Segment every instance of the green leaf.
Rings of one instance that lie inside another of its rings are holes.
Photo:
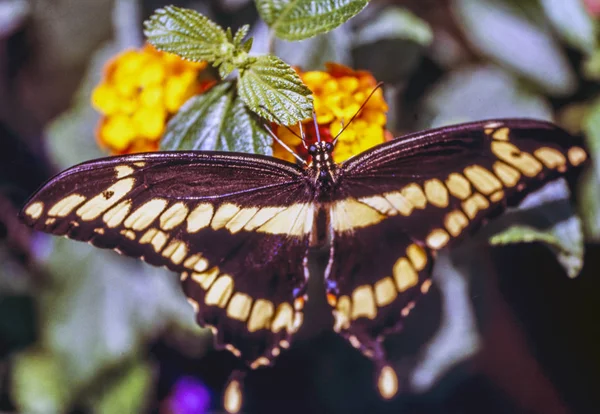
[[[195,11],[172,6],[168,6],[162,9],[158,9],[144,24],[145,28],[144,32],[150,43],[160,50],[177,54],[186,59],[193,61],[201,61],[205,60],[211,62],[219,58],[225,58],[233,53],[233,47],[228,41],[225,31],[219,26],[201,14]]]
[[[245,104],[237,95],[232,82],[223,82],[205,93],[194,97],[184,104],[177,114],[169,123],[161,145],[161,150],[220,150],[248,152],[266,154],[270,153],[270,147],[271,139],[267,133],[260,125],[255,115],[251,114]]]
[[[600,241],[600,99],[597,99],[590,107],[586,116],[583,122],[583,130],[585,134],[587,144],[591,157],[593,163],[582,179],[580,190],[581,209],[582,219],[585,225],[586,234],[591,240]]]
[[[239,28],[234,37],[232,42],[234,46],[239,47],[246,36],[248,34],[250,27],[249,25],[244,25]]]
[[[175,275],[128,258],[123,258],[111,252],[105,251],[72,240],[52,238],[54,248],[48,262],[43,265],[48,275],[47,288],[39,292],[38,300],[40,334],[42,347],[63,359],[62,369],[71,382],[85,386],[90,383],[107,367],[116,365],[138,353],[143,344],[153,339],[168,326],[192,330],[196,328],[193,318],[193,313],[186,302]]]
[[[326,62],[335,62],[349,66],[353,66],[353,60],[350,52],[352,40],[352,32],[349,24],[344,24],[339,27],[327,33],[301,41],[290,42],[279,39],[275,39],[274,46],[274,53],[288,64],[301,67],[305,70],[320,70],[325,66]]]
[[[367,4],[369,0],[322,0],[317,2],[310,0],[256,0],[256,5],[260,15],[278,37],[288,40],[302,40],[332,30],[360,12]]]
[[[410,40],[423,46],[429,46],[433,40],[433,32],[428,23],[421,19],[405,8],[397,7],[389,7],[378,14],[376,18],[369,20],[368,24],[360,28],[355,34],[354,43],[358,45],[370,44],[382,40],[401,39]]]
[[[253,42],[253,38],[250,38],[240,46],[239,50],[249,53],[250,49],[252,48]]]
[[[53,355],[44,351],[33,349],[15,356],[12,374],[12,397],[19,411],[23,413],[36,414],[60,413],[67,412],[75,391],[69,381],[59,359]]]
[[[591,54],[597,46],[595,23],[591,16],[586,12],[583,0],[541,0],[541,4],[547,16],[554,27],[557,31],[570,45],[587,54]]]
[[[100,394],[92,397],[92,412],[96,414],[131,413],[140,413],[145,412],[144,408],[152,385],[152,371],[147,362],[141,361],[136,361],[135,363],[122,366],[123,369],[119,370],[118,375],[112,377],[114,381],[105,382],[101,384]]]
[[[503,232],[493,236],[490,239],[490,243],[494,245],[500,245],[516,243],[522,243],[541,242],[546,244],[555,254],[558,260],[567,272],[568,276],[572,278],[577,276],[581,270],[583,265],[583,246],[582,239],[580,239],[581,231],[580,227],[581,223],[576,217],[572,218],[564,222],[559,223],[550,230],[543,231],[527,226],[513,226]]]
[[[552,120],[553,114],[551,105],[544,96],[529,91],[521,85],[517,81],[511,74],[495,66],[473,66],[461,68],[450,72],[429,90],[424,100],[425,104],[425,112],[433,115],[432,119],[423,118],[424,122],[421,126],[426,129],[455,123],[473,121],[495,117],[530,117],[548,120]]]
[[[271,121],[286,125],[294,124],[311,116],[313,108],[311,91],[303,84],[299,76],[290,66],[274,55],[258,56],[240,75],[238,86],[238,93],[251,110]]]
[[[560,179],[549,183],[537,191],[530,194],[520,203],[519,208],[505,214],[484,228],[481,232],[481,236],[487,237],[491,244],[498,244],[542,242],[548,246],[554,253],[557,259],[565,269],[569,277],[577,277],[583,265],[584,241],[581,222],[575,214],[574,208],[569,199],[570,191],[565,181]]]
[[[512,7],[504,1],[490,0],[456,0],[451,3],[453,14],[465,36],[472,46],[483,55],[489,57],[503,66],[511,69],[527,78],[553,96],[563,96],[571,94],[577,88],[577,78],[562,47],[554,37],[552,33],[543,22],[534,21],[524,14],[520,7]],[[530,4],[536,7],[538,16],[541,12],[538,3],[518,1],[524,7]]]

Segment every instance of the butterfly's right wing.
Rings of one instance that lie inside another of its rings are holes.
[[[561,177],[574,177],[588,157],[579,140],[552,124],[542,121],[522,119],[502,119],[469,123],[416,133],[378,146],[349,160],[342,165],[337,192],[330,208],[333,253],[327,274],[328,286],[336,288],[337,301],[335,305],[336,329],[365,352],[376,354],[380,348],[379,343],[387,333],[399,328],[422,294],[428,292],[433,261],[438,250],[452,246],[472,233],[487,220],[520,201],[529,193],[549,181]]]
[[[83,163],[56,176],[33,195],[21,212],[22,219],[35,229],[91,243],[102,248],[112,248],[125,255],[141,258],[151,264],[166,267],[181,274],[184,291],[197,312],[198,323],[216,328],[218,342],[251,365],[266,364],[279,353],[279,346],[288,346],[291,335],[301,323],[302,311],[294,308],[294,300],[306,283],[305,260],[313,218],[313,194],[301,169],[292,164],[266,157],[243,154],[203,152],[158,152],[115,157]]]

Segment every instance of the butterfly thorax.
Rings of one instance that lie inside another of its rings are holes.
[[[319,193],[326,191],[330,191],[337,181],[338,173],[338,166],[334,161],[332,156],[333,146],[330,142],[318,142],[309,146],[308,151],[312,158],[312,162],[309,167],[309,168],[313,170],[314,183],[316,188]]]

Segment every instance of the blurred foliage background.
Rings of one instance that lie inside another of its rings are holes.
[[[3,0],[0,4],[0,360],[0,411],[10,413],[190,413],[221,412],[220,394],[236,361],[227,351],[213,351],[211,333],[197,327],[174,274],[82,244],[31,232],[17,221],[17,212],[28,196],[51,175],[78,162],[104,155],[95,143],[94,132],[98,117],[89,104],[92,88],[99,82],[103,65],[120,50],[143,45],[142,22],[166,2],[159,0]],[[391,402],[380,401],[373,384],[372,364],[331,331],[332,318],[326,312],[323,299],[313,294],[305,323],[291,349],[279,358],[275,367],[252,372],[247,379],[244,411],[258,413],[399,413],[594,413],[600,406],[599,302],[600,236],[598,166],[594,162],[576,190],[586,239],[583,269],[577,279],[569,279],[565,270],[579,269],[583,252],[576,219],[563,217],[565,188],[554,186],[536,198],[551,202],[540,213],[553,223],[557,254],[538,243],[489,247],[482,236],[437,260],[436,286],[411,315],[403,332],[389,339],[388,347],[401,381],[401,394]],[[555,121],[575,135],[585,135],[593,159],[600,160],[600,46],[598,42],[599,0],[401,0],[372,2],[361,14],[328,34],[300,42],[275,41],[274,52],[289,63],[307,70],[321,69],[327,60],[370,71],[384,83],[389,110],[388,127],[395,135],[426,128],[485,118],[523,116]],[[226,28],[251,23],[255,54],[268,52],[269,32],[249,0],[203,1],[182,0],[169,3],[198,10]]]

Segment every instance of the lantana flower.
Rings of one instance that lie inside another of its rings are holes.
[[[391,135],[385,128],[388,108],[381,89],[375,90],[378,81],[367,71],[356,71],[340,64],[328,63],[325,71],[315,71],[303,72],[297,69],[300,76],[309,89],[313,92],[315,113],[321,139],[330,142],[336,137],[345,125],[348,125],[339,137],[333,153],[334,161],[341,162],[367,149],[391,139]],[[304,158],[308,157],[307,151],[299,138],[301,128],[297,125],[289,128],[276,125],[275,134],[293,150]],[[311,118],[302,122],[307,146],[316,141],[314,124]],[[274,156],[291,162],[295,161],[293,155],[276,142],[272,145]],[[374,95],[367,99],[375,89]],[[350,122],[355,114],[358,115]]]
[[[210,80],[201,81],[199,76],[201,71],[207,66],[206,62],[195,63],[184,60],[176,55],[156,50],[153,46],[148,44],[139,50],[128,50],[118,55],[106,65],[102,81],[94,90],[92,96],[92,104],[103,115],[97,128],[97,138],[101,146],[106,148],[113,154],[131,153],[157,150],[168,121],[189,98],[210,88],[214,82]]]

